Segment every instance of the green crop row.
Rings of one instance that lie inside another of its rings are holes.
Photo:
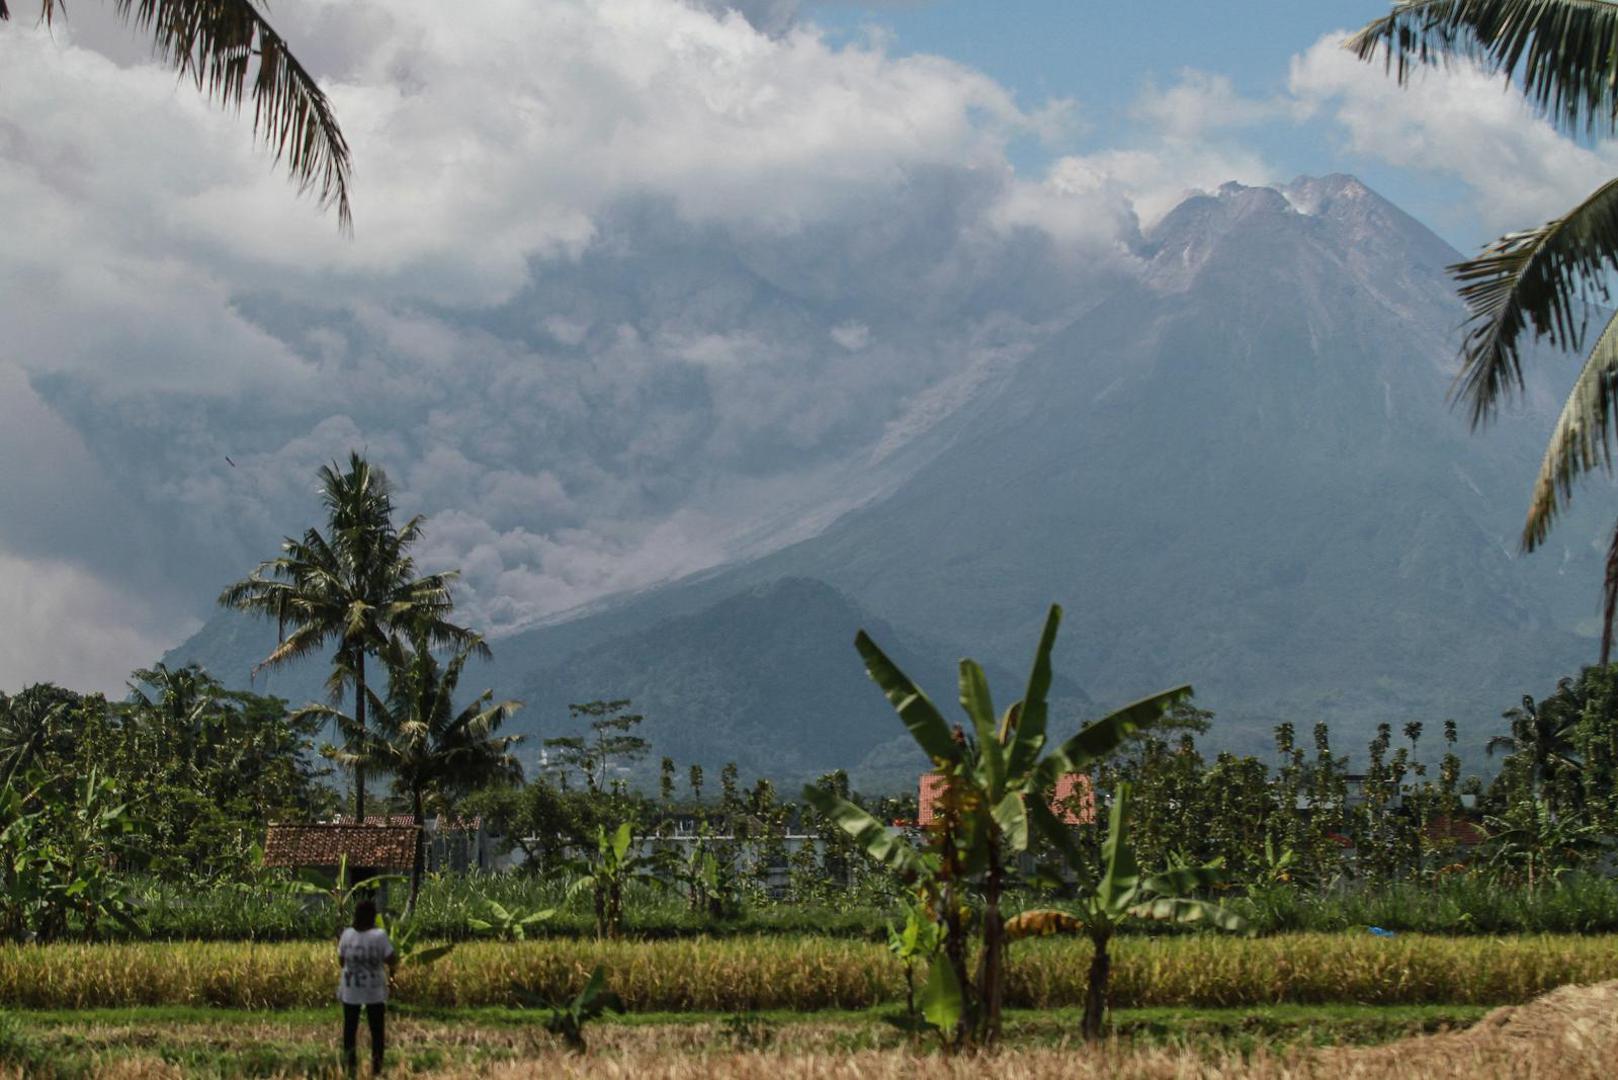
[[[1457,875],[1426,884],[1398,883],[1378,888],[1317,892],[1276,885],[1223,901],[1260,933],[1335,932],[1375,925],[1398,931],[1448,935],[1618,932],[1618,879],[1589,874],[1572,874],[1534,889],[1507,887],[1476,877]],[[246,890],[230,886],[196,887],[145,879],[133,885],[134,921],[130,930],[106,923],[100,932],[138,940],[257,941],[326,940],[347,924],[350,914],[296,895],[282,883]],[[710,920],[671,891],[636,884],[625,897],[626,928],[632,936],[648,938],[810,934],[881,941],[888,923],[903,918],[897,906],[867,895],[842,903],[755,902],[720,920]],[[557,909],[555,917],[533,932],[548,937],[593,936],[594,920],[588,895],[568,897],[562,882],[521,875],[470,874],[428,878],[413,918],[419,935],[448,941],[473,937],[468,920],[486,915],[489,900],[517,910]],[[1006,901],[1007,912],[1049,903],[1045,896],[1013,893]]]
[[[1278,1003],[1497,1004],[1521,1002],[1559,985],[1618,978],[1618,938],[1563,936],[1501,938],[1301,934],[1252,939],[1185,936],[1120,940],[1113,955],[1112,998],[1114,1006],[1236,1006]],[[432,1006],[514,1005],[569,996],[598,963],[631,1009],[641,1011],[726,1011],[861,1008],[904,1000],[903,966],[879,944],[814,937],[758,937],[610,943],[561,940],[465,943],[433,966],[401,969],[395,994],[403,1001]],[[333,999],[337,976],[335,947],[329,943],[149,943],[0,947],[0,1006],[19,1008],[209,1005],[260,1008],[318,1006]],[[1011,952],[1009,1004],[1042,1009],[1082,1003],[1090,952],[1082,940],[1020,942]]]

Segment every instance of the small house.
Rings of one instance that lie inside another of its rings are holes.
[[[346,865],[349,880],[354,881],[386,873],[408,873],[413,866],[417,828],[412,819],[408,825],[379,818],[371,818],[362,824],[344,820],[310,824],[270,823],[264,847],[265,866],[298,869],[313,869],[335,877],[340,866]]]

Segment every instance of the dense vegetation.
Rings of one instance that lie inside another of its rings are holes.
[[[1618,931],[1618,883],[1605,874],[1610,838],[1618,833],[1618,667],[1591,668],[1505,713],[1494,777],[1463,777],[1452,721],[1432,740],[1422,722],[1380,726],[1356,774],[1321,723],[1305,746],[1290,722],[1276,726],[1274,762],[1197,748],[1215,719],[1178,686],[1070,730],[1048,707],[1060,610],[1052,608],[1021,695],[997,712],[983,668],[960,663],[961,724],[952,724],[872,637],[856,640],[867,672],[934,769],[923,794],[861,795],[838,770],[790,798],[729,764],[714,775],[656,754],[632,700],[606,699],[571,705],[574,735],[545,740],[542,769],[525,777],[500,726],[521,704],[460,688],[468,657],[486,648],[476,632],[453,623],[452,574],[418,575],[409,554],[423,524],[394,525],[386,477],[358,457],[321,473],[328,516],[220,599],[274,617],[286,636],[265,664],[330,650],[332,704],[303,705],[227,690],[198,667],[136,671],[124,701],[39,685],[0,699],[0,933],[0,1001],[34,1007],[201,1004],[289,1008],[323,1001],[332,979],[330,943],[360,882],[264,867],[260,843],[270,821],[331,820],[343,800],[331,779],[350,775],[353,812],[477,817],[516,864],[506,872],[427,872],[422,832],[389,927],[406,958],[399,991],[420,1005],[506,1005],[594,994],[643,1010],[820,1009],[904,1005],[901,1023],[955,1050],[1001,1041],[1007,1008],[1082,1006],[1082,1033],[1098,1039],[1109,1006],[1341,1001],[1466,1004],[1520,1000],[1564,981],[1613,976],[1610,942],[1528,937],[1485,944],[1481,934]],[[1264,936],[1220,941],[1204,928]],[[393,781],[385,795],[365,775]]]
[[[1184,707],[1094,770],[1101,803],[1118,780],[1129,780],[1134,794],[1132,839],[1142,866],[1223,861],[1232,879],[1219,894],[1259,931],[1377,926],[1451,933],[1618,930],[1618,887],[1602,873],[1613,826],[1614,669],[1593,668],[1507,714],[1501,771],[1488,782],[1461,778],[1452,759],[1423,764],[1423,731],[1411,724],[1396,749],[1380,736],[1362,780],[1353,780],[1322,726],[1306,753],[1285,725],[1278,730],[1278,769],[1254,758],[1202,754],[1195,739],[1211,717]],[[313,907],[284,874],[257,865],[266,822],[326,819],[339,808],[316,719],[273,699],[221,690],[204,672],[138,671],[126,702],[39,685],[0,700],[0,767],[8,777],[0,851],[0,925],[9,938],[325,937],[334,925],[331,911]],[[612,782],[621,761],[651,753],[622,711],[599,715],[597,738],[552,748],[553,768],[541,775],[440,800],[442,807],[479,814],[528,860],[510,875],[429,879],[418,915],[427,934],[460,937],[487,897],[528,910],[560,908],[545,933],[586,933],[593,929],[587,898],[567,899],[559,871],[605,827],[633,820],[643,836],[683,827],[697,834],[665,869],[666,887],[630,888],[624,917],[631,932],[656,935],[817,928],[852,936],[877,937],[899,912],[899,883],[817,812],[724,769],[714,778],[666,760],[658,792],[633,791]],[[861,798],[834,774],[822,786],[851,797],[883,820],[915,820],[915,797]],[[1102,839],[1098,823],[1074,828],[1076,844],[1098,852]],[[1030,904],[1035,893],[1021,877],[1009,886],[1012,910]],[[1460,821],[1479,829],[1475,837],[1443,823]],[[812,838],[787,850],[787,832]]]

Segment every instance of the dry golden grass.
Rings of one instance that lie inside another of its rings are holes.
[[[1116,948],[1111,996],[1114,1006],[1248,1006],[1277,1003],[1480,1004],[1522,1003],[1559,985],[1618,979],[1618,938],[1571,935],[1457,939],[1404,934],[1392,941],[1351,934],[1297,934],[1250,940],[1204,936],[1122,940]],[[568,941],[466,944],[431,968],[401,971],[397,994],[402,1001],[440,1007],[517,1004],[514,983],[552,1001],[571,995],[597,963],[634,1011],[852,1010],[903,1000],[902,968],[882,945],[824,938],[769,938],[607,943]],[[325,944],[171,944],[0,946],[0,1007],[43,1008],[209,1005],[262,1009],[321,1006],[331,1001],[337,978],[335,949]],[[1045,1009],[1082,1003],[1090,947],[1083,941],[1042,941],[1017,944],[1010,957],[1008,999],[1015,1006]]]
[[[907,1080],[923,1078],[949,1080],[1223,1080],[1241,1077],[1262,1080],[1609,1080],[1618,1062],[1618,981],[1596,986],[1562,988],[1527,1005],[1498,1009],[1470,1029],[1365,1048],[1332,1048],[1239,1056],[1234,1053],[1132,1048],[1120,1043],[1092,1050],[1079,1043],[950,1060],[905,1049],[847,1049],[848,1027],[816,1023],[784,1025],[775,1032],[776,1044],[759,1050],[736,1051],[721,1024],[599,1025],[591,1030],[592,1052],[587,1058],[568,1055],[538,1027],[494,1028],[403,1019],[390,1026],[391,1075],[445,1078],[478,1076],[501,1080],[541,1076],[638,1080]],[[257,1040],[270,1043],[335,1037],[334,1026],[268,1021],[216,1029],[202,1024],[183,1034],[166,1029],[161,1039],[168,1062],[144,1051],[154,1034],[136,1024],[95,1026],[81,1033],[84,1046],[99,1057],[94,1075],[123,1080],[199,1075],[173,1062],[183,1056],[206,1062],[209,1050]],[[430,1044],[442,1051],[442,1064],[413,1069],[407,1064],[411,1048]],[[281,1075],[334,1075],[331,1065],[312,1066],[306,1063]]]
[[[1206,1056],[1183,1050],[1137,1050],[1115,1044],[1093,1050],[1078,1044],[1051,1049],[1009,1050],[991,1055],[948,1060],[896,1050],[843,1053],[822,1049],[743,1053],[685,1052],[657,1044],[654,1031],[633,1031],[631,1037],[584,1060],[551,1053],[540,1059],[497,1066],[479,1074],[497,1080],[536,1075],[654,1080],[778,1080],[784,1076],[812,1080],[979,1080],[1224,1080],[1496,1080],[1609,1080],[1618,1073],[1618,981],[1595,986],[1562,988],[1528,1005],[1498,1009],[1477,1025],[1460,1032],[1402,1040],[1379,1047],[1302,1050],[1277,1056],[1261,1052],[1246,1058],[1228,1053]],[[447,1077],[465,1075],[450,1071],[431,1075]]]

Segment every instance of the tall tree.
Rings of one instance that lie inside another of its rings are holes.
[[[239,111],[245,99],[252,103],[254,131],[302,191],[315,190],[322,207],[336,206],[341,230],[351,231],[352,221],[348,189],[351,167],[349,150],[326,95],[261,12],[266,5],[254,0],[111,0],[115,13],[142,35],[149,35],[156,58],[196,84],[197,89],[221,106]],[[40,0],[41,19],[48,24],[68,14],[65,0]],[[0,21],[10,18],[7,0],[0,0]]]
[[[1486,744],[1487,753],[1503,750],[1513,755],[1528,783],[1529,793],[1534,800],[1543,800],[1553,815],[1560,807],[1560,790],[1552,782],[1561,774],[1577,773],[1581,765],[1575,756],[1574,737],[1581,716],[1572,694],[1572,679],[1564,678],[1559,682],[1557,693],[1537,704],[1531,695],[1523,695],[1521,707],[1507,710],[1503,715],[1510,725],[1510,734],[1491,737]]]
[[[1585,136],[1618,134],[1618,4],[1607,0],[1401,0],[1390,13],[1364,27],[1347,45],[1363,59],[1382,58],[1404,84],[1414,70],[1460,56],[1518,85],[1533,108],[1566,131]],[[1456,389],[1476,426],[1488,421],[1504,398],[1523,389],[1522,348],[1537,339],[1567,350],[1585,351],[1591,311],[1610,300],[1611,274],[1618,269],[1618,178],[1614,177],[1564,214],[1537,227],[1503,235],[1474,257],[1450,268],[1470,311]],[[1520,542],[1527,552],[1543,543],[1555,518],[1568,502],[1575,479],[1597,466],[1611,469],[1611,428],[1618,401],[1618,321],[1609,319],[1591,344],[1543,456]],[[1618,607],[1618,530],[1615,526],[1606,561],[1601,664],[1609,662]]]
[[[629,698],[569,704],[570,722],[588,721],[589,736],[568,736],[545,739],[543,745],[547,751],[556,751],[555,766],[558,771],[576,770],[583,776],[588,792],[597,793],[607,791],[611,774],[631,767],[649,752],[650,742],[633,732],[644,720],[642,714],[628,712],[632,703]]]
[[[354,692],[353,722],[347,734],[355,780],[355,816],[362,821],[365,814],[365,760],[359,748],[366,745],[367,657],[380,654],[395,635],[425,641],[430,648],[466,649],[485,657],[489,651],[478,635],[448,620],[454,606],[449,587],[453,572],[417,576],[409,549],[420,538],[424,519],[417,515],[400,527],[393,526],[391,490],[384,472],[354,452],[345,472],[336,463],[319,469],[321,497],[327,513],[327,533],[310,527],[300,539],[284,538],[281,555],[260,564],[249,577],[230,586],[219,596],[219,604],[276,619],[281,642],[258,667],[274,667],[307,656],[334,641],[336,649],[327,685],[335,702],[351,686]]]
[[[24,774],[37,758],[52,750],[72,752],[72,741],[69,714],[82,703],[81,695],[47,683],[31,686],[10,697],[0,693],[0,787],[9,787],[15,778]]]
[[[481,642],[473,640],[441,668],[426,637],[420,635],[409,648],[396,636],[382,655],[389,674],[386,697],[366,688],[375,724],[352,755],[394,776],[396,789],[408,798],[417,826],[409,902],[413,909],[423,876],[425,811],[430,799],[444,808],[451,796],[468,794],[483,784],[522,781],[522,770],[509,749],[521,736],[500,736],[496,732],[522,705],[516,701],[493,702],[492,690],[486,690],[465,707],[456,708],[455,698],[466,661]],[[341,715],[324,706],[313,706],[302,713],[341,719]]]

